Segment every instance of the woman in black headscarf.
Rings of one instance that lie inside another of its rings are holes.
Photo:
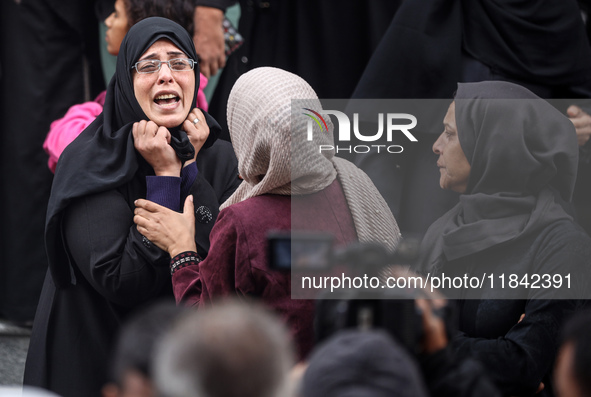
[[[106,365],[111,343],[121,323],[138,307],[163,297],[172,299],[168,266],[170,257],[138,232],[133,222],[134,200],[151,197],[162,205],[176,210],[190,193],[196,201],[196,241],[199,252],[206,255],[209,248],[209,233],[217,216],[219,204],[225,201],[238,186],[237,163],[230,144],[216,141],[220,128],[213,118],[195,107],[199,78],[195,49],[190,36],[180,25],[163,18],[148,18],[133,26],[123,41],[117,61],[116,73],[108,87],[103,113],[65,150],[58,164],[49,203],[46,227],[46,245],[49,267],[36,316],[25,371],[25,384],[47,388],[65,397],[99,395],[106,378]]]
[[[450,296],[459,298],[459,334],[454,338],[453,345],[459,357],[471,356],[480,360],[505,395],[531,395],[544,385],[543,395],[551,392],[549,376],[557,347],[557,333],[564,318],[577,309],[587,287],[588,277],[585,273],[591,259],[591,240],[573,221],[569,209],[576,177],[578,154],[577,139],[572,123],[556,109],[523,87],[505,81],[459,84],[457,94],[444,120],[445,129],[432,148],[439,155],[440,187],[461,193],[460,202],[432,225],[425,236],[420,264],[425,274],[450,277],[474,277],[483,282],[478,289],[474,281],[466,288],[452,287],[445,290]],[[558,278],[562,278],[562,288],[557,288]]]
[[[591,112],[590,106],[578,98],[591,98],[591,52],[580,10],[575,0],[452,0],[409,0],[403,2],[371,58],[351,97],[358,99],[367,98],[449,98],[454,91],[458,82],[475,82],[493,80],[513,82],[526,87],[542,98],[566,98],[562,111],[575,104],[582,108],[572,107],[568,114],[577,125],[577,130],[584,140],[589,131],[584,128],[585,114]],[[413,232],[423,234],[434,221],[458,202],[458,195],[451,191],[437,190],[434,183],[438,176],[429,149],[436,138],[437,125],[424,124],[413,130],[418,140],[418,144],[406,147],[404,152],[395,156],[376,153],[356,154],[355,163],[369,175],[388,203],[400,226],[402,233]],[[573,201],[577,204],[577,218],[590,223],[589,197],[591,197],[591,186],[586,179],[579,178]],[[586,176],[591,174],[591,167],[588,160],[579,166]],[[582,156],[591,150],[591,143],[584,149],[581,145]],[[415,183],[419,180],[427,183]]]

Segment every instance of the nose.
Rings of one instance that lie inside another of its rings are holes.
[[[114,18],[114,12],[110,14],[105,21],[105,26],[106,24],[107,28],[111,28],[112,21],[111,23],[113,16]]]
[[[161,66],[159,73],[159,81],[160,83],[171,82],[173,81],[173,76],[172,71],[169,66],[168,63],[163,62],[162,61]]]
[[[443,134],[445,133],[442,133],[435,142],[432,147],[433,152],[438,155],[441,155],[442,151],[442,142]]]

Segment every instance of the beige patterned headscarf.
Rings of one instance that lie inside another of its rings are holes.
[[[333,127],[329,117],[325,117],[329,131],[323,131],[313,122],[313,139],[309,142],[307,135],[309,118],[303,114],[303,108],[322,110],[321,105],[314,90],[300,77],[280,69],[269,67],[261,67],[250,71],[239,78],[232,89],[228,102],[227,117],[232,142],[239,164],[239,171],[244,181],[230,198],[222,204],[221,209],[249,198],[265,194],[302,195],[320,191],[332,183],[338,176],[351,212],[358,237],[361,242],[378,242],[394,250],[400,238],[399,228],[389,208],[367,175],[350,162],[334,156],[334,151],[319,150],[319,145],[333,145]]]

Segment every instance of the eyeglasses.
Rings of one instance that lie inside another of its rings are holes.
[[[136,63],[130,69],[134,69],[140,74],[147,74],[154,73],[160,71],[162,63],[166,63],[171,71],[188,71],[193,70],[196,62],[192,59],[182,58],[175,58],[167,61],[163,61],[151,59],[143,60]]]

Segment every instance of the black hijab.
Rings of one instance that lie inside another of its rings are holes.
[[[410,397],[419,397],[428,396],[427,388],[423,381],[418,364],[398,342],[383,330],[342,330],[317,347],[309,359],[308,367],[302,380],[301,387],[302,395],[309,397],[321,397],[328,396],[351,397],[363,396],[368,397],[385,397],[389,396]]]
[[[149,175],[152,170],[135,149],[131,131],[133,123],[142,120],[148,120],[135,97],[133,83],[132,66],[149,47],[160,39],[168,39],[189,57],[196,60],[197,56],[191,37],[184,28],[168,19],[157,17],[141,20],[131,28],[122,42],[117,60],[116,71],[108,87],[103,112],[63,151],[57,166],[48,207],[46,222],[45,240],[50,270],[55,284],[60,287],[70,283],[70,271],[62,234],[61,226],[64,210],[74,198],[106,191],[123,185],[131,180],[140,168]],[[172,137],[171,144],[182,161],[194,157],[194,150],[185,132],[180,130],[180,126],[170,129]],[[204,111],[210,133],[203,149],[210,147],[217,138],[221,130],[216,121]],[[191,108],[195,107],[200,78],[198,67],[195,67],[195,90]]]
[[[563,204],[571,200],[577,172],[578,148],[573,123],[547,102],[519,85],[506,82],[459,83],[455,100],[456,106],[455,115],[460,144],[471,167],[466,193],[460,196],[460,202],[432,225],[427,232],[422,245],[421,270],[430,271],[444,262],[460,258],[483,250],[504,242],[511,241],[540,231],[551,223],[561,219],[573,219],[565,212]]]

